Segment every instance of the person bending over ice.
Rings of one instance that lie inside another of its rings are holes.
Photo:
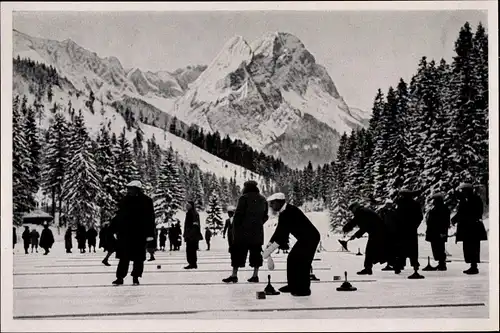
[[[288,243],[290,234],[296,238],[296,242],[287,256],[287,285],[279,289],[283,293],[289,292],[294,296],[308,296],[311,294],[310,285],[310,273],[315,253],[320,241],[320,233],[302,211],[297,207],[287,203],[283,193],[276,193],[268,198],[269,205],[274,212],[279,214],[278,223],[276,229],[269,242],[262,256],[266,259],[278,248]]]

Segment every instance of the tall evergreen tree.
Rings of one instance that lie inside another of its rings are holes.
[[[208,214],[206,221],[207,226],[216,234],[223,229],[223,220],[221,216],[221,210],[218,197],[216,192],[214,191],[211,196],[209,201]]]
[[[25,123],[25,136],[29,149],[31,162],[29,167],[30,179],[30,192],[34,194],[34,193],[38,192],[40,186],[41,160],[41,143],[39,135],[39,129],[37,125],[35,111],[32,107],[28,107],[26,112]]]

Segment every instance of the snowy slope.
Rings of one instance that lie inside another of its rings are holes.
[[[180,159],[188,163],[194,163],[198,165],[202,171],[213,173],[219,177],[231,178],[235,178],[238,185],[242,186],[244,181],[249,179],[253,179],[260,182],[262,178],[256,174],[249,171],[244,168],[225,161],[193,145],[189,142],[170,133],[158,128],[141,124],[143,130],[146,138],[150,138],[154,133],[157,143],[166,149],[172,145],[173,149],[178,151]],[[126,125],[124,118],[112,107],[107,103],[102,104],[96,100],[94,104],[95,114],[91,113],[84,103],[88,100],[88,96],[82,95],[77,99],[75,92],[70,97],[69,92],[72,88],[66,87],[60,88],[54,85],[53,90],[54,97],[51,103],[45,98],[42,102],[45,110],[41,125],[44,128],[48,128],[53,118],[53,114],[49,111],[55,103],[64,111],[63,113],[69,121],[68,103],[71,102],[72,106],[76,111],[82,110],[86,125],[92,137],[96,136],[102,124],[109,126],[110,130],[118,136]],[[28,103],[32,104],[35,96],[29,93],[29,83],[19,75],[14,72],[13,83],[13,95],[25,95],[28,99]],[[125,133],[130,142],[135,138],[135,130]]]

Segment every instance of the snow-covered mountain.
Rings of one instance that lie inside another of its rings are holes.
[[[88,104],[89,96],[86,92],[78,93],[72,83],[65,79],[60,79],[59,86],[52,85],[53,96],[49,102],[46,92],[39,103],[43,105],[43,116],[40,123],[41,128],[47,129],[53,120],[54,114],[51,110],[55,106],[62,111],[66,118],[70,120],[69,105],[77,112],[81,109],[87,127],[91,136],[95,138],[101,126],[105,125],[118,136],[126,126],[125,118],[116,110],[116,105],[100,101],[96,99],[93,104],[94,112],[91,112]],[[171,146],[179,155],[180,159],[189,164],[194,163],[204,172],[214,173],[218,177],[223,177],[227,179],[234,178],[241,187],[247,179],[253,179],[263,185],[264,179],[260,176],[240,166],[228,162],[215,156],[183,139],[159,128],[139,122],[135,123],[143,130],[145,140],[155,137],[156,143],[166,150]],[[26,96],[29,106],[35,102],[35,92],[39,90],[36,82],[23,76],[14,69],[13,74],[13,95]],[[127,138],[131,143],[136,135],[136,130],[126,131]],[[132,99],[131,103],[124,100],[132,105],[140,105],[140,101]],[[152,114],[145,112],[143,117],[152,117]]]
[[[196,124],[208,131],[219,131],[223,136],[228,135],[233,139],[239,139],[256,149],[279,157],[291,167],[304,167],[309,160],[316,164],[328,163],[334,158],[341,134],[357,127],[366,126],[370,113],[347,106],[325,68],[317,64],[314,57],[297,37],[287,33],[270,33],[249,44],[239,35],[228,41],[209,66],[191,66],[171,72],[163,71],[154,72],[144,71],[138,68],[125,69],[116,57],[101,58],[95,53],[87,50],[70,40],[58,41],[32,37],[14,30],[13,35],[14,46],[12,55],[28,58],[51,65],[81,92],[86,93],[92,90],[97,99],[109,104],[113,102],[140,99],[188,124]]]
[[[144,72],[137,68],[125,69],[116,57],[101,58],[94,52],[89,51],[69,39],[62,41],[58,41],[33,37],[15,30],[13,30],[13,57],[28,58],[55,67],[60,74],[68,79],[78,90],[85,92],[92,90],[97,98],[110,102],[126,96],[171,99],[183,95],[189,84],[195,80],[206,67],[202,66],[190,67],[183,69],[178,69],[173,74],[166,71],[152,72]]]
[[[242,37],[237,36],[228,41],[221,51],[185,94],[176,101],[173,107],[173,114],[187,123],[194,123],[212,131],[217,131],[248,143],[255,148],[274,155],[279,155],[285,163],[295,167],[303,167],[310,159],[314,164],[330,162],[334,157],[339,139],[343,132],[350,132],[353,128],[364,127],[369,115],[357,109],[351,110],[340,95],[325,68],[317,64],[314,57],[297,37],[288,33],[277,32],[268,34],[249,44]]]

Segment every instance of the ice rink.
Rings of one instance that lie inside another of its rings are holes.
[[[480,274],[473,276],[464,275],[462,271],[468,267],[463,261],[461,246],[450,239],[446,248],[451,254],[447,272],[421,272],[426,278],[422,280],[407,280],[412,271],[408,265],[399,277],[392,272],[383,272],[380,265],[375,265],[373,276],[357,276],[356,272],[362,268],[364,256],[355,256],[359,247],[364,254],[365,238],[348,243],[352,252],[340,252],[340,246],[334,236],[323,238],[323,245],[327,250],[317,254],[313,265],[314,273],[321,281],[312,282],[312,296],[299,298],[286,294],[270,296],[262,300],[256,298],[256,291],[263,291],[267,283],[267,275],[271,274],[273,287],[277,289],[286,283],[286,254],[274,255],[276,269],[268,273],[266,263],[260,272],[260,283],[255,284],[245,281],[252,275],[249,266],[242,270],[237,284],[224,284],[221,280],[229,275],[231,270],[226,240],[218,236],[213,239],[211,251],[206,251],[206,243],[200,242],[197,270],[183,270],[186,264],[184,243],[180,252],[156,252],[156,261],[145,263],[145,271],[140,286],[132,286],[132,279],[128,275],[123,286],[112,286],[111,282],[115,279],[116,259],[112,256],[110,268],[101,263],[104,256],[103,252],[80,254],[74,248],[72,254],[65,254],[61,235],[54,231],[57,240],[51,253],[46,256],[41,253],[25,255],[21,244],[16,244],[13,274],[14,319],[257,319],[284,319],[397,318],[489,318],[488,242],[482,242]],[[353,292],[339,292],[335,290],[343,282],[344,270],[348,272],[349,281],[359,290]],[[420,237],[420,266],[425,267],[430,251],[428,244]],[[341,280],[334,280],[334,276],[341,276]]]

